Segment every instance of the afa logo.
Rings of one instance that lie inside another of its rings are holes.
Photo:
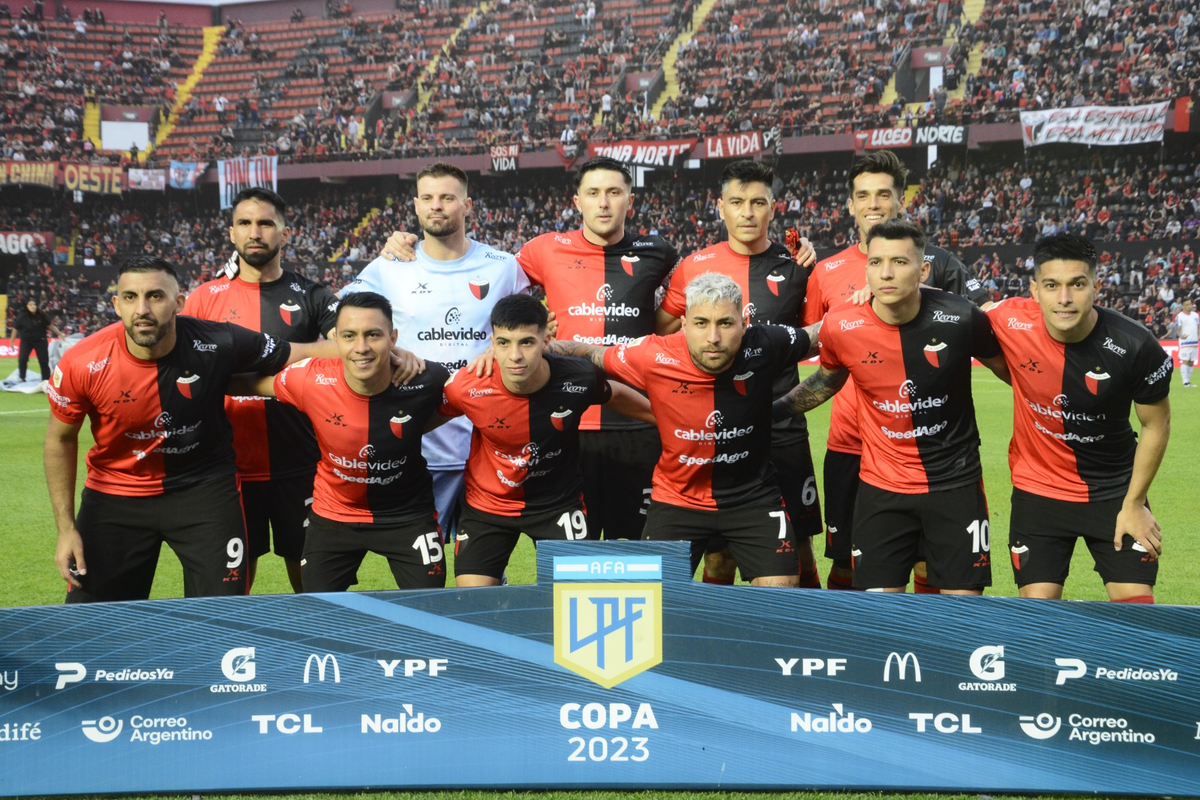
[[[557,664],[606,688],[611,688],[661,663],[662,659],[662,586],[658,583],[586,583],[570,584],[556,583],[554,587],[554,657]]]

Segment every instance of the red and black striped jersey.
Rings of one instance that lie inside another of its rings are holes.
[[[198,318],[233,323],[268,334],[279,340],[304,343],[315,342],[335,326],[337,297],[325,286],[286,270],[279,280],[263,283],[250,283],[239,278],[220,277],[196,288],[187,297],[184,313]],[[234,429],[234,443],[239,473],[244,480],[260,481],[310,472],[319,455],[312,429],[304,415],[269,398],[237,396],[226,399],[226,410]]]
[[[95,443],[88,453],[86,486],[102,493],[130,496],[150,496],[183,489],[235,472],[231,427],[224,410],[225,391],[232,373],[274,373],[286,366],[291,346],[270,336],[234,325],[178,316],[175,321],[177,342],[171,352],[158,360],[140,360],[128,352],[123,324],[118,322],[106,327],[69,349],[56,367],[48,390],[51,412],[62,422],[74,425],[88,417]]]
[[[921,288],[921,308],[913,320],[897,327],[883,322],[869,305],[844,304],[827,313],[821,331],[821,365],[831,370],[848,369],[858,389],[857,416],[863,444],[860,479],[880,489],[912,495],[970,485],[982,476],[978,435],[971,389],[972,357],[992,358],[1001,352],[985,313],[965,299],[939,290]]]
[[[302,411],[312,423],[321,453],[314,486],[313,511],[325,518],[348,523],[395,523],[428,516],[434,508],[431,477],[421,450],[422,433],[429,419],[439,410],[448,371],[437,362],[426,362],[426,370],[404,386],[389,385],[382,393],[371,396],[358,394],[346,384],[341,360],[326,358],[301,360],[275,377],[275,392],[281,401]]]
[[[726,241],[686,256],[672,275],[662,308],[675,317],[683,317],[686,312],[685,287],[698,275],[708,272],[724,274],[736,281],[742,291],[744,317],[752,324],[801,325],[809,272],[797,264],[785,246],[772,242],[764,252],[752,256],[735,253]],[[795,364],[784,369],[776,379],[775,396],[782,397],[798,384],[798,372]],[[792,431],[799,436],[807,436],[807,426],[804,416],[786,418],[774,426],[777,433]]]
[[[1117,313],[1099,306],[1096,326],[1083,341],[1068,344],[1052,339],[1046,328],[1039,303],[1028,297],[1005,300],[987,312],[1010,369],[1014,398],[1014,429],[1008,457],[1015,487],[1040,496],[1075,502],[1116,499],[1125,496],[1131,478],[1137,441],[1130,422],[1131,403],[1150,404],[1168,397],[1173,361],[1146,327]]]
[[[657,295],[680,258],[675,248],[659,237],[626,235],[618,244],[603,247],[589,242],[581,229],[567,233],[546,233],[525,244],[516,257],[531,282],[544,288],[549,309],[555,313],[558,326],[555,338],[602,346],[614,346],[654,332]],[[600,405],[585,412],[580,430],[647,428],[646,424],[622,415]]]
[[[465,473],[467,501],[474,509],[506,517],[549,511],[580,501],[583,486],[579,463],[578,433],[583,413],[593,404],[607,403],[612,391],[604,374],[586,359],[544,354],[551,371],[547,385],[528,395],[511,394],[504,386],[498,372],[490,377],[478,378],[464,368],[455,373],[445,387],[442,413],[448,416],[465,415],[474,425]]]
[[[653,477],[651,499],[673,505],[702,510],[713,510],[780,501],[780,491],[770,459],[771,413],[775,377],[788,365],[794,365],[809,350],[810,340],[803,330],[786,326],[758,325],[747,329],[731,367],[716,375],[700,370],[692,361],[683,331],[665,337],[653,336],[606,351],[605,368],[611,375],[648,392],[664,448]]]

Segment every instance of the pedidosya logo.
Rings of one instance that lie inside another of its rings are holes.
[[[657,583],[590,583],[568,584],[556,583],[554,587],[554,655],[557,664],[606,688],[610,688],[662,662],[662,586]]]

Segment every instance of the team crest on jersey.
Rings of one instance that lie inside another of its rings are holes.
[[[1103,385],[1103,381],[1109,380],[1110,376],[1108,373],[1099,371],[1102,368],[1098,368],[1085,374],[1085,385],[1089,392],[1094,395],[1098,395]]]
[[[182,395],[188,399],[193,399],[193,391],[194,385],[199,379],[198,375],[186,375],[177,379],[176,383],[179,391]]]
[[[785,280],[784,276],[773,270],[766,278],[768,288],[774,296],[779,296],[780,287]]]
[[[291,300],[287,300],[279,306],[280,316],[286,325],[291,326],[292,324],[293,314],[301,310],[301,306]]]
[[[481,300],[485,299],[488,294],[490,287],[490,282],[484,279],[475,278],[469,282],[471,292],[476,299]]]
[[[1029,556],[1029,550],[1028,546],[1017,544],[1010,547],[1011,558],[1014,570],[1020,571],[1023,567],[1027,565]]]
[[[574,412],[570,409],[565,409],[560,406],[558,410],[550,414],[551,422],[555,429],[559,431],[564,431],[565,422]]]
[[[392,432],[399,439],[403,439],[403,425],[411,420],[411,415],[407,415],[402,409],[390,418],[389,423]]]
[[[944,341],[939,343],[935,341],[924,346],[924,354],[927,361],[935,368],[940,368],[940,355],[947,345]]]
[[[746,381],[753,376],[754,371],[744,373],[733,376],[733,386],[741,395],[746,396]]]
[[[633,276],[633,264],[639,261],[639,257],[632,255],[623,255],[620,259],[622,268],[627,275]]]
[[[606,688],[610,688],[662,663],[662,585],[658,583],[581,583],[559,582],[554,585],[554,657],[558,665]]]

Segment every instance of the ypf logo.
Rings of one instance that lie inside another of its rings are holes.
[[[228,680],[235,682],[247,682],[252,681],[256,678],[255,648],[240,647],[231,649],[224,654],[221,663],[222,672]]]
[[[1039,740],[1046,740],[1055,736],[1061,727],[1061,718],[1055,717],[1048,713],[1042,713],[1035,716],[1021,716],[1018,721],[1022,731],[1031,738]]]
[[[975,650],[970,657],[969,664],[972,673],[981,680],[992,681],[1002,680],[1005,676],[1004,646],[983,646]]]
[[[614,583],[589,583],[571,584],[557,583],[554,587],[554,655],[557,664],[606,688],[610,688],[662,662],[662,584]]]
[[[96,720],[82,720],[82,732],[89,740],[99,743],[111,742],[119,736],[123,729],[123,720],[117,720],[110,716],[106,716]]]

